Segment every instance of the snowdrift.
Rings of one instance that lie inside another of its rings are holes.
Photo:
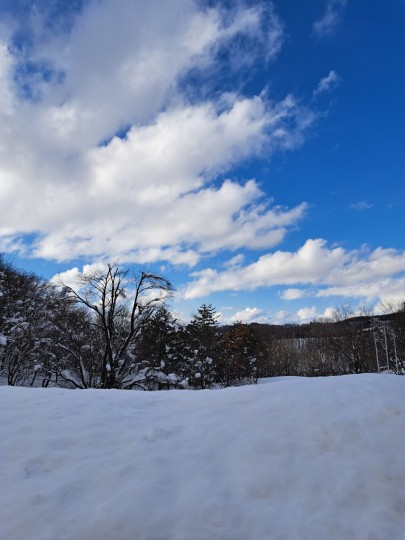
[[[0,387],[0,403],[2,434],[0,442],[0,538],[6,540],[399,540],[405,539],[405,377],[375,374],[313,379],[273,379],[267,384],[221,390],[153,392],[8,388]]]

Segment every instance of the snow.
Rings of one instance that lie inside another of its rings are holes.
[[[361,540],[405,540],[405,377],[372,374],[310,379],[290,378],[271,379],[269,384],[219,390],[155,392],[45,389],[0,387],[0,403],[2,434],[0,441],[0,538],[10,540]]]

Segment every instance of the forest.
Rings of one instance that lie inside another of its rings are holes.
[[[145,271],[135,275],[113,263],[82,276],[80,286],[74,289],[61,283],[51,283],[33,274],[21,271],[0,256],[0,382],[12,386],[32,386],[74,388],[104,388],[154,390],[181,388],[197,389],[218,388],[255,383],[260,378],[279,376],[325,376],[387,371],[403,374],[405,365],[405,303],[395,308],[387,306],[384,314],[377,316],[365,312],[359,315],[346,306],[337,309],[333,320],[322,320],[300,325],[245,324],[240,322],[230,326],[219,325],[216,309],[210,305],[203,304],[187,325],[177,321],[166,305],[174,292],[170,280]]]

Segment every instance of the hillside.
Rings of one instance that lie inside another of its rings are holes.
[[[400,540],[405,538],[405,377],[371,374],[328,378],[275,378],[264,384],[222,390],[153,392],[45,389],[1,387],[2,435],[0,442],[0,537],[9,540],[309,540]]]

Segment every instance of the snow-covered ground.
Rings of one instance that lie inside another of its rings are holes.
[[[0,387],[0,539],[5,540],[405,540],[405,377],[390,375],[357,375],[331,378],[301,379],[294,378],[274,379],[269,384],[220,390],[154,392],[9,388]]]

